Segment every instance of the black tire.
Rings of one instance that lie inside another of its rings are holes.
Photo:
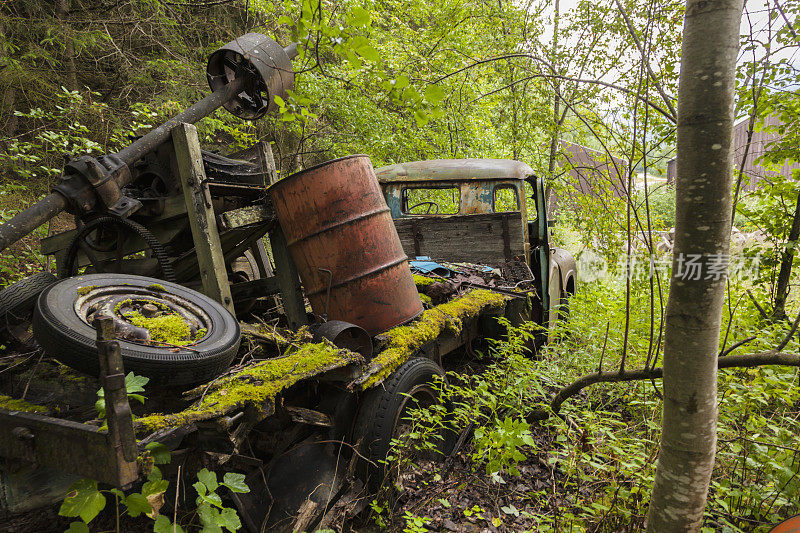
[[[418,357],[407,361],[391,374],[383,384],[366,392],[363,396],[354,427],[353,440],[360,445],[361,454],[371,462],[363,462],[359,474],[366,479],[369,487],[376,491],[386,476],[387,468],[383,462],[390,451],[391,441],[395,436],[398,426],[408,408],[414,408],[415,402],[410,401],[418,396],[414,392],[434,395],[433,401],[440,401],[430,385],[437,375],[444,378],[445,374],[441,367],[429,359]],[[438,453],[448,454],[454,440],[445,434],[444,442],[439,446]]]
[[[32,312],[35,306],[37,299],[41,292],[57,280],[55,276],[48,272],[39,272],[29,277],[11,284],[0,291],[0,320],[4,327],[9,319],[20,319],[24,318]]]
[[[125,371],[149,377],[152,384],[180,386],[200,383],[212,379],[227,369],[238,351],[241,335],[238,322],[225,308],[207,296],[173,283],[140,276],[113,274],[90,274],[61,280],[45,289],[39,297],[33,320],[34,335],[45,352],[68,366],[94,376],[100,375],[95,330],[80,318],[74,307],[80,288],[90,287],[125,286],[146,288],[158,283],[168,293],[192,302],[207,314],[210,322],[207,335],[191,346],[192,350],[179,350],[169,347],[147,346],[119,339]]]
[[[0,291],[0,345],[22,352],[27,352],[37,349],[37,344],[30,330],[30,323],[38,296],[44,289],[57,280],[55,276],[47,272],[41,272],[11,284]]]

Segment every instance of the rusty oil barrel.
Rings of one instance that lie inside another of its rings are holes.
[[[360,326],[372,336],[410,320],[422,312],[422,305],[401,243],[369,158],[364,155],[354,155],[323,163],[287,177],[272,185],[268,190],[309,301],[315,314],[322,317],[327,312],[328,319],[345,321]]]

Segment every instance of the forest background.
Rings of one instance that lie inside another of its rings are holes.
[[[647,511],[660,433],[660,380],[593,386],[563,405],[559,416],[533,425],[524,420],[534,406],[546,407],[555,390],[596,369],[655,367],[660,357],[669,271],[628,275],[634,265],[661,259],[654,246],[675,221],[673,188],[648,178],[665,175],[666,159],[674,155],[676,103],[684,3],[635,1],[519,2],[390,0],[295,3],[261,0],[166,1],[14,0],[0,4],[0,218],[7,220],[54,185],[67,157],[113,151],[208,93],[204,60],[218,46],[248,31],[264,32],[282,43],[301,42],[296,86],[277,114],[250,124],[220,111],[198,125],[203,145],[227,154],[261,140],[271,141],[282,176],[326,160],[354,153],[367,153],[375,165],[422,159],[470,157],[509,158],[528,162],[560,199],[554,239],[586,264],[601,261],[605,275],[585,271],[563,336],[537,362],[521,357],[515,338],[486,352],[482,375],[453,375],[485,438],[470,443],[479,486],[503,496],[462,505],[463,520],[501,527],[523,524],[533,529],[614,531],[641,526]],[[719,381],[719,443],[705,523],[709,530],[757,531],[800,511],[800,452],[795,441],[800,429],[796,367],[768,367],[721,371]],[[753,193],[739,187],[748,177],[734,171],[734,224],[759,237],[736,245],[732,253],[760,266],[729,279],[720,349],[767,350],[785,338],[798,307],[793,264],[800,226],[798,188],[791,176],[774,175]],[[800,158],[797,125],[800,120],[797,20],[800,2],[746,3],[737,68],[736,115],[757,132],[766,116],[780,115],[782,140],[771,147],[761,164],[775,168]],[[593,176],[590,192],[576,193],[561,154],[561,140],[586,146],[622,161],[614,173]],[[37,251],[38,239],[70,221],[61,218],[0,254],[0,273],[6,283],[53,265]],[[411,499],[394,508],[373,501],[372,520],[408,529],[442,527],[441,511],[456,501],[423,506]],[[522,482],[515,472],[540,460],[553,480],[540,487]],[[798,340],[790,334],[785,350],[798,352]]]

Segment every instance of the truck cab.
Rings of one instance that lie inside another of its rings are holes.
[[[443,159],[400,163],[379,168],[375,170],[406,254],[410,257],[428,256],[436,260],[456,263],[463,262],[517,269],[523,264],[530,269],[536,291],[531,319],[541,324],[552,326],[557,318],[566,316],[569,298],[576,290],[576,263],[568,251],[551,246],[550,241],[547,206],[543,180],[535,176],[530,166],[520,161],[500,159]]]

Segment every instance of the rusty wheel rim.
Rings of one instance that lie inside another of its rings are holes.
[[[171,315],[177,316],[188,327],[189,337],[180,341],[190,345],[199,341],[211,334],[212,321],[204,310],[186,298],[170,293],[157,286],[153,288],[137,287],[126,285],[113,285],[93,288],[78,296],[74,304],[74,309],[79,318],[90,327],[96,317],[108,316],[113,318],[117,338],[136,343],[152,343],[164,346],[172,343],[152,339],[149,330],[133,323],[131,317],[135,312],[150,318]]]

